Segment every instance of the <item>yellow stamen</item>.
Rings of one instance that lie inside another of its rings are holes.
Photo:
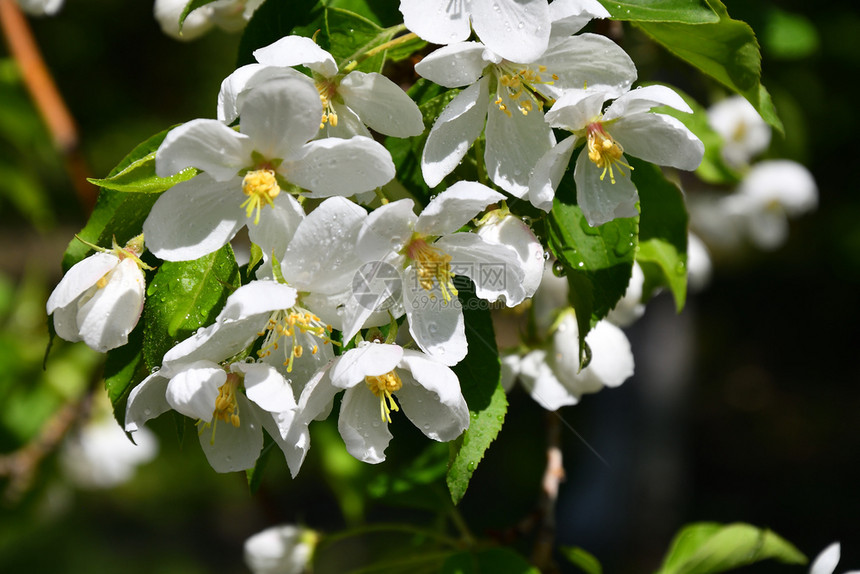
[[[406,247],[406,254],[415,264],[418,280],[421,287],[430,292],[433,288],[434,279],[438,285],[446,302],[451,302],[452,296],[456,296],[458,292],[453,283],[453,274],[450,267],[451,256],[429,245],[424,237],[416,235]]]
[[[292,339],[283,346],[283,350],[285,359],[283,363],[288,372],[292,371],[294,360],[303,356],[304,348],[299,342],[298,333],[308,333],[322,341],[322,344],[332,343],[336,344],[331,338],[332,327],[324,324],[320,318],[309,311],[298,307],[295,307],[287,310],[275,312],[270,318],[264,330],[268,333],[262,348],[257,352],[259,357],[267,357],[274,351],[280,348],[280,338]],[[311,348],[311,353],[315,355],[320,348],[315,343]]]
[[[365,381],[368,387],[380,400],[380,412],[382,421],[391,423],[390,412],[400,410],[393,398],[392,393],[396,392],[402,388],[402,381],[394,370],[380,376],[366,376]],[[386,404],[386,397],[388,401]]]
[[[626,176],[622,166],[632,171],[633,167],[623,160],[623,148],[604,128],[602,122],[596,121],[586,126],[588,158],[599,168],[604,169],[599,178],[602,182],[608,171],[612,185],[616,182],[613,167],[617,168],[621,176]]]
[[[324,129],[326,122],[333,127],[337,127],[338,121],[338,117],[333,105],[333,100],[337,92],[337,84],[333,81],[319,77],[314,81],[319,94],[322,106],[323,112],[320,125],[320,129]]]
[[[256,212],[254,219],[254,224],[258,224],[261,210],[265,205],[274,206],[274,198],[278,196],[281,190],[276,180],[274,171],[270,169],[260,169],[248,172],[244,177],[243,182],[243,192],[248,198],[239,206],[246,209],[246,216],[251,217],[252,213]]]

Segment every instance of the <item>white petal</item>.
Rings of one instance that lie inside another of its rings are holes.
[[[217,103],[217,119],[226,124],[230,124],[238,118],[238,97],[245,90],[251,79],[260,73],[275,75],[279,73],[277,69],[256,64],[249,64],[238,68],[223,80],[220,87]]]
[[[237,320],[219,321],[207,327],[201,329],[169,350],[164,356],[160,373],[164,376],[172,377],[183,369],[191,362],[202,360],[221,361],[231,357],[246,347],[258,337],[258,333],[264,328],[268,320],[269,312],[247,317],[242,321]]]
[[[490,179],[501,188],[519,198],[523,197],[529,192],[528,183],[531,173],[540,158],[555,145],[555,138],[540,109],[536,106],[526,115],[520,112],[516,103],[511,100],[505,89],[499,92],[507,111],[511,113],[510,117],[495,104],[489,107],[486,131],[485,165]]]
[[[338,428],[346,446],[347,451],[358,460],[372,464],[376,464],[385,460],[384,451],[387,447],[392,437],[389,431],[387,422],[382,420],[380,408],[380,399],[373,394],[366,385],[358,385],[345,391],[341,405]]]
[[[347,106],[335,101],[332,105],[337,116],[337,127],[332,126],[330,121],[323,124],[317,139],[330,138],[334,138],[349,139],[356,136],[361,136],[369,138],[373,137],[371,133],[356,113]],[[374,199],[376,194],[372,194]]]
[[[292,388],[282,376],[271,365],[256,363],[232,363],[231,368],[232,373],[243,373],[246,396],[263,410],[274,413],[291,410],[295,410],[297,406]]]
[[[166,399],[166,392],[168,380],[157,372],[148,376],[130,392],[127,403],[125,421],[125,432],[134,432],[142,428],[146,422],[171,409]]]
[[[774,250],[784,244],[787,239],[789,230],[788,221],[785,213],[779,210],[767,209],[761,211],[747,212],[745,219],[747,230],[751,240],[758,248],[765,250]]]
[[[794,217],[814,209],[818,202],[818,193],[817,186],[810,172],[801,164],[788,160],[765,160],[757,163],[752,167],[739,185],[737,193],[747,197],[762,207],[770,207],[774,204],[778,204],[789,216]]]
[[[292,35],[284,37],[268,46],[255,50],[253,54],[256,60],[262,65],[289,67],[303,65],[327,78],[336,75],[338,70],[336,63],[332,55],[320,47],[310,38]]]
[[[574,135],[566,138],[546,152],[537,163],[529,180],[529,188],[528,199],[534,206],[547,212],[551,210],[556,189],[568,167],[577,139]]]
[[[614,308],[607,314],[606,319],[612,323],[620,327],[625,327],[631,325],[644,314],[645,309],[645,305],[641,302],[645,277],[639,264],[635,262],[632,269],[632,274],[625,292],[621,299],[617,302]]]
[[[330,367],[339,359],[335,359],[316,373],[305,386],[298,400],[298,415],[294,426],[305,426],[313,420],[321,420],[327,417],[331,410],[334,396],[343,389],[333,386],[329,375]]]
[[[591,350],[592,358],[590,362],[579,374],[585,384],[585,388],[591,388],[603,386],[612,387],[617,387],[634,374],[634,360],[629,341],[623,331],[608,321],[599,321],[589,332],[586,337],[586,342]]]
[[[470,4],[473,28],[480,39],[490,50],[511,61],[527,63],[535,60],[547,49],[551,27],[550,14],[547,0],[497,0],[493,2],[474,1]]]
[[[593,18],[610,18],[610,13],[596,0],[555,0],[549,5],[551,19],[553,23],[552,36],[569,36],[577,32]]]
[[[477,297],[493,302],[503,297],[506,305],[512,307],[522,302],[525,298],[524,280],[525,272],[517,253],[514,249],[503,244],[487,242],[476,233],[457,233],[442,237],[433,245],[452,257],[451,270],[455,274],[468,276],[474,282]]]
[[[410,331],[415,341],[424,352],[446,365],[455,365],[467,355],[467,344],[464,320],[459,300],[455,297],[447,303],[435,282],[433,290],[427,291],[420,286],[414,269],[409,268],[406,274],[406,280],[403,287],[404,304]]]
[[[432,199],[419,216],[414,226],[415,231],[427,235],[434,235],[438,236],[456,232],[473,218],[482,213],[488,206],[503,200],[505,196],[480,183],[467,181],[458,181]]]
[[[259,421],[284,454],[286,460],[292,476],[296,476],[310,447],[309,436],[306,424],[296,424],[297,417],[295,411],[288,411],[283,413],[259,413]]]
[[[248,232],[250,240],[261,248],[265,257],[271,257],[274,253],[275,257],[282,258],[297,228],[305,216],[301,206],[293,196],[287,193],[280,193],[274,200],[274,206],[270,209],[264,207],[259,223],[248,225]]]
[[[250,163],[250,153],[252,149],[252,142],[248,136],[237,132],[218,120],[204,119],[196,119],[175,128],[168,133],[156,152],[156,172],[159,177],[167,177],[189,167],[195,167],[206,172],[213,180],[224,181],[234,178],[239,170]]]
[[[382,145],[368,138],[357,136],[347,140],[332,138],[310,142],[303,147],[300,154],[292,157],[281,165],[278,171],[285,174],[289,181],[312,192],[314,197],[342,196],[347,197],[359,192],[370,191],[390,181],[396,172],[389,153]]]
[[[454,170],[483,129],[487,113],[489,93],[489,78],[485,77],[478,82],[459,93],[440,114],[430,131],[422,155],[422,173],[426,183],[431,188],[437,186],[443,178]]]
[[[120,259],[112,253],[98,252],[85,258],[71,267],[61,280],[49,297],[46,307],[47,314],[51,314],[58,308],[67,306],[93,286],[103,277],[120,263]]]
[[[348,74],[341,82],[337,90],[346,105],[356,112],[363,122],[375,131],[389,136],[405,138],[420,135],[424,130],[423,117],[417,105],[400,87],[381,74],[355,71]]]
[[[437,84],[450,88],[455,88],[469,85],[478,81],[488,64],[484,57],[485,46],[478,42],[469,41],[449,45],[438,49],[428,55],[415,65],[415,72],[421,76]]]
[[[466,40],[469,36],[471,31],[468,13],[464,9],[462,2],[452,2],[448,0],[400,0],[400,10],[404,18],[404,23],[409,30],[428,42],[443,45]]]
[[[542,350],[537,350],[528,354],[523,358],[520,368],[520,378],[524,387],[536,402],[549,411],[554,411],[564,406],[577,404],[578,398],[572,395],[561,383],[556,377],[546,360],[546,352]]]
[[[553,127],[563,128],[572,132],[577,132],[584,129],[588,124],[597,120],[602,110],[603,104],[610,95],[602,91],[594,92],[590,90],[571,89],[564,92],[545,115],[546,121]]]
[[[579,349],[579,332],[575,316],[572,312],[565,312],[552,337],[552,346],[546,358],[547,363],[551,366],[553,373],[559,381],[573,397],[580,399],[583,394],[597,392],[603,388],[603,383],[595,378],[585,376],[585,370],[581,368]]]
[[[601,182],[600,176],[604,172],[589,160],[587,152],[582,151],[577,160],[574,175],[577,188],[577,202],[588,222],[592,227],[600,225],[616,218],[627,217],[632,217],[638,214],[636,206],[638,199],[638,193],[628,174],[623,176],[616,171],[615,183],[612,183],[608,173]]]
[[[396,392],[396,396],[404,413],[425,435],[434,440],[446,442],[456,438],[469,427],[470,417],[468,407],[462,394],[457,376],[450,368],[417,351],[405,350],[400,366],[407,371],[399,370],[398,373],[403,384],[402,388]]]
[[[271,79],[253,87],[242,94],[239,101],[241,131],[252,139],[254,149],[268,159],[284,159],[299,152],[304,144],[316,136],[319,129],[319,121],[322,116],[322,107],[318,93],[312,81],[305,76],[298,74],[294,76]]]
[[[809,574],[833,574],[841,556],[841,546],[838,542],[834,542],[823,550],[815,559],[809,570]]]
[[[500,380],[502,386],[506,393],[510,392],[513,388],[519,376],[520,370],[521,358],[519,354],[514,352],[514,353],[505,354],[500,356],[501,371]]]
[[[217,182],[205,174],[200,174],[189,180],[175,185],[163,193],[155,203],[143,225],[147,248],[158,258],[168,261],[185,261],[197,259],[221,248],[244,226],[247,220],[244,210],[240,208],[243,196],[241,192],[242,180],[237,178],[224,182]]]
[[[243,320],[252,316],[290,308],[295,304],[297,295],[293,287],[268,280],[256,280],[240,287],[229,296],[224,307],[218,316],[217,321],[222,322],[230,320]]]
[[[749,101],[741,95],[735,95],[724,99],[711,106],[707,111],[708,123],[723,139],[722,155],[728,164],[737,168],[745,166],[754,156],[767,149],[771,140],[771,128],[762,118]]]
[[[363,261],[373,261],[382,260],[391,253],[400,251],[410,239],[417,217],[413,212],[414,202],[407,198],[388,203],[372,211],[367,217],[358,235],[356,250]]]
[[[530,228],[523,220],[515,216],[509,215],[500,221],[494,222],[481,226],[477,231],[480,237],[490,243],[502,244],[514,250],[524,273],[522,284],[525,297],[532,297],[540,284],[543,273],[545,261],[543,247]]]
[[[353,277],[361,262],[355,255],[354,250],[359,231],[367,215],[364,209],[343,197],[333,197],[324,201],[305,218],[298,228],[288,248],[282,267],[284,278],[301,291],[311,291],[323,293],[339,293],[352,282]]]
[[[394,370],[404,355],[404,350],[396,345],[373,343],[365,343],[344,353],[331,367],[330,374],[332,385],[341,388],[348,388],[361,384],[367,376],[380,376]]]
[[[126,258],[109,275],[107,284],[102,288],[97,288],[91,299],[82,305],[78,311],[77,322],[82,340],[95,351],[104,352],[126,344],[130,333],[138,322],[144,304],[145,281],[142,271],[134,260]]]
[[[211,361],[201,360],[188,364],[169,380],[166,392],[166,400],[171,407],[178,412],[191,418],[206,421],[211,421],[220,387],[226,382],[227,374],[224,369]]]
[[[236,396],[239,409],[241,422],[239,427],[234,427],[227,422],[217,421],[214,428],[207,428],[199,433],[200,445],[210,464],[216,472],[223,473],[245,470],[253,467],[262,449],[263,439],[261,426],[250,402],[242,394]]]
[[[567,89],[573,88],[580,89],[587,87],[592,90],[603,91],[613,95],[619,95],[627,92],[637,76],[636,66],[627,53],[611,40],[602,35],[590,34],[576,35],[554,44],[540,59],[540,63],[548,68],[544,76],[551,74],[558,77],[551,84],[537,85],[538,89],[557,98]]]
[[[604,116],[604,121],[646,112],[654,107],[664,105],[669,106],[683,112],[692,113],[692,110],[682,97],[670,88],[660,85],[652,85],[645,87],[641,87],[626,93],[619,97],[608,107]]]
[[[657,113],[643,113],[619,119],[610,129],[613,136],[623,146],[626,153],[658,165],[668,166],[690,171],[695,170],[701,163],[704,153],[704,145],[687,127],[674,117]]]

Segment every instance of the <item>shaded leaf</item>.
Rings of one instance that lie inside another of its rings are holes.
[[[716,23],[720,19],[704,0],[693,1],[687,0],[599,0],[615,20],[651,22],[681,22],[689,24]]]

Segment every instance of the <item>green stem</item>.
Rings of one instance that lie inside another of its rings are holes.
[[[342,67],[341,71],[347,73],[355,68],[359,63],[384,51],[417,38],[415,34],[410,32],[381,44],[363,53],[358,52],[343,60],[348,63]],[[401,24],[387,29],[393,36],[407,29],[405,25]]]
[[[485,163],[484,154],[484,149],[480,137],[475,141],[473,146],[476,164],[476,168],[478,180],[480,184],[488,185],[488,176]]]
[[[471,532],[462,515],[455,505],[451,505],[449,512],[449,516],[451,520],[460,533],[465,542],[471,547],[476,544],[476,540],[474,536]]]
[[[392,532],[409,533],[428,537],[446,545],[457,548],[462,545],[458,542],[443,534],[433,531],[413,526],[409,524],[393,523],[381,523],[379,524],[371,524],[346,530],[333,534],[325,536],[320,543],[320,547],[329,546],[338,542],[349,538],[377,532]]]

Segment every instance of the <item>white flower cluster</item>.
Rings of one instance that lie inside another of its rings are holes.
[[[579,203],[592,226],[636,214],[637,194],[625,153],[662,165],[694,170],[703,156],[703,144],[676,119],[649,110],[666,105],[685,112],[691,111],[677,94],[662,85],[631,90],[637,72],[626,52],[603,36],[576,33],[593,17],[609,16],[594,0],[498,0],[493,3],[401,0],[406,27],[428,41],[445,44],[416,65],[416,73],[444,87],[462,88],[431,126],[420,167],[428,187],[435,187],[451,174],[483,131],[485,173],[502,192],[468,180],[450,184],[416,214],[413,199],[381,200],[373,210],[367,208],[396,173],[389,151],[372,137],[373,132],[403,138],[424,133],[422,113],[411,98],[383,75],[338,67],[337,60],[307,37],[289,36],[254,52],[257,63],[241,67],[222,82],[215,119],[194,119],[170,131],[155,154],[156,174],[164,178],[194,167],[198,174],[161,194],[142,226],[149,251],[164,261],[192,261],[226,246],[243,227],[264,256],[253,281],[234,290],[214,322],[165,353],[161,367],[130,392],[125,430],[135,433],[149,420],[171,409],[198,421],[200,444],[214,469],[223,472],[252,468],[262,448],[264,430],[281,448],[295,476],[310,446],[309,422],[329,416],[335,395],[343,391],[338,426],[350,454],[372,464],[384,460],[393,413],[401,410],[430,439],[449,442],[469,427],[470,413],[453,368],[469,352],[461,299],[516,306],[532,297],[539,286],[545,262],[544,249],[524,220],[512,214],[506,203],[524,199],[549,212],[555,190],[577,143],[586,143],[574,170]],[[554,374],[529,377],[525,365],[518,371],[534,388],[565,387],[535,394],[548,409],[575,403],[581,394],[620,383],[632,373],[632,357],[623,334],[608,323],[593,330],[589,342],[594,354],[590,367],[578,371],[576,320],[568,313],[555,328],[555,356],[543,351]],[[127,285],[104,265],[49,302],[60,336],[96,342],[100,334],[90,310],[104,285]],[[471,279],[476,298],[459,297],[455,276]],[[604,332],[621,351],[621,361],[598,348]],[[408,331],[395,340],[397,320],[404,318]],[[553,127],[573,133],[557,145]],[[135,301],[135,319],[143,299],[142,285]],[[120,337],[112,337],[99,348],[112,348]]]

